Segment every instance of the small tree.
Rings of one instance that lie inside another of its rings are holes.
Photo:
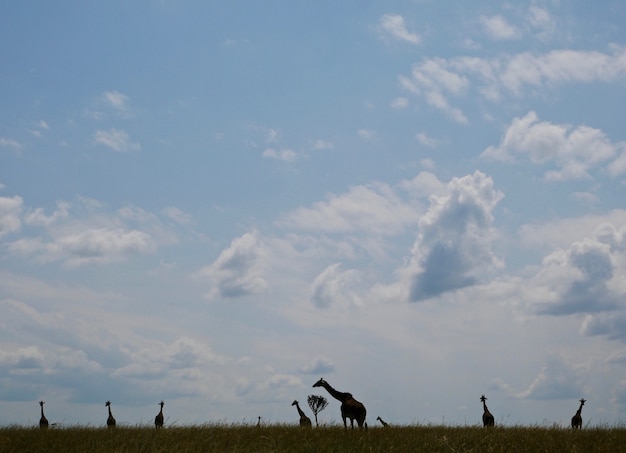
[[[317,395],[309,395],[307,399],[309,406],[314,414],[316,422],[316,426],[319,426],[318,419],[318,413],[327,408],[328,402],[325,397]]]

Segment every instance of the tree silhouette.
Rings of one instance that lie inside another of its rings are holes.
[[[318,419],[318,413],[327,408],[328,402],[325,397],[317,395],[309,395],[307,399],[310,408],[314,414],[316,422],[316,426],[319,426]]]

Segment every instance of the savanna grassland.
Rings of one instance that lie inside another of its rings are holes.
[[[487,429],[475,427],[402,426],[385,428],[379,427],[345,432],[342,426],[325,427],[305,429],[291,425],[249,426],[220,424],[185,427],[167,427],[158,431],[149,427],[88,428],[81,427],[51,428],[45,431],[38,428],[10,427],[0,428],[0,452],[259,452],[470,452],[582,452],[626,452],[626,428],[596,428],[574,431],[570,429],[530,427],[499,427]]]

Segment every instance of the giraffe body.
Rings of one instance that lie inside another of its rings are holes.
[[[164,421],[163,409],[164,403],[162,400],[159,404],[160,404],[160,412],[156,415],[155,420],[155,425],[156,429],[159,429],[163,427]]]
[[[294,401],[291,406],[295,405],[299,414],[300,418],[299,423],[301,427],[312,427],[312,423],[310,419],[301,409],[297,400],[294,400]]]
[[[382,427],[387,427],[389,426],[387,422],[386,422],[379,416],[378,415],[377,420],[384,426]]]
[[[112,414],[111,409],[111,405],[110,401],[107,401],[104,405],[108,407],[108,414],[107,423],[107,427],[112,428],[114,428],[116,425],[116,421]]]
[[[49,423],[47,419],[44,414],[43,406],[45,403],[44,401],[40,401],[39,404],[41,408],[41,415],[39,423],[40,428],[43,429],[47,429],[49,425]]]
[[[359,427],[367,429],[367,424],[365,423],[366,413],[366,408],[362,403],[353,398],[352,393],[340,392],[331,387],[322,377],[320,380],[313,385],[313,387],[323,387],[327,390],[329,394],[342,403],[341,406],[341,414],[345,429],[347,429],[347,424],[346,419],[350,418],[351,428],[354,429],[354,420],[356,420]]]
[[[582,399],[578,401],[580,401],[580,405],[576,413],[572,418],[571,421],[571,425],[573,429],[581,429],[582,427],[582,418],[581,414],[582,408],[586,400]]]
[[[484,410],[482,418],[484,427],[493,427],[495,423],[495,421],[494,417],[487,408],[486,403],[487,398],[483,395],[482,395],[480,399],[483,404],[483,408]]]

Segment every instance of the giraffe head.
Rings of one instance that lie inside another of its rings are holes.
[[[487,399],[483,394],[480,399],[480,401],[484,403]]]
[[[321,378],[311,387],[321,387],[323,386],[328,383],[322,378]]]
[[[299,404],[297,400],[294,400],[292,404],[291,403],[292,406],[297,405]]]
[[[39,404],[42,408],[45,403],[44,401],[40,401]]]
[[[586,401],[584,398],[583,398],[579,400],[581,404],[582,407]]]
[[[111,402],[109,401],[108,400],[105,404],[105,406],[110,407],[111,406]]]
[[[164,405],[164,403],[162,400],[159,404],[161,408],[162,409]]]

